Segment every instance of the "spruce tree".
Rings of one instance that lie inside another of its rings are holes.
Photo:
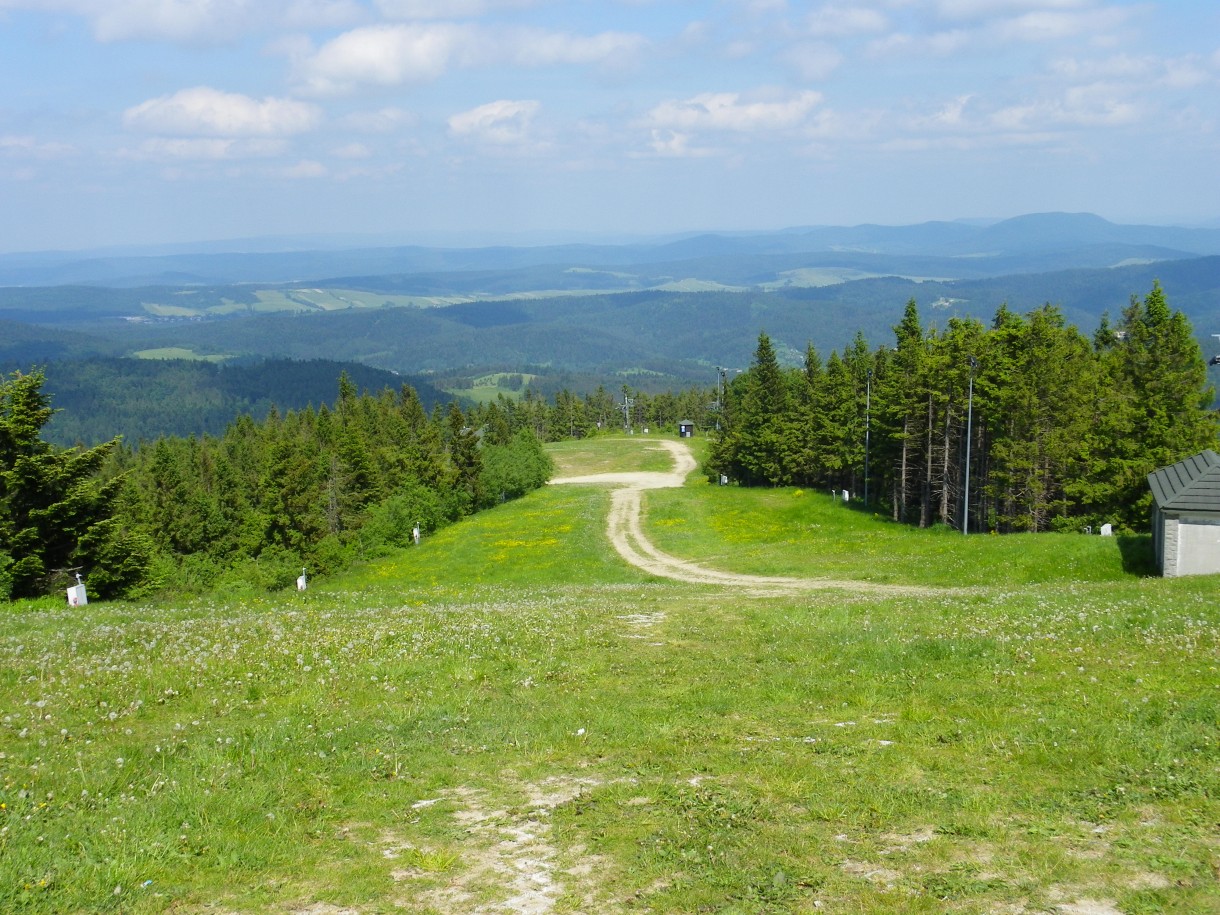
[[[878,404],[872,415],[878,419],[878,435],[873,439],[880,444],[879,454],[889,469],[893,519],[900,521],[912,521],[920,498],[923,461],[923,427],[926,420],[927,347],[916,301],[913,297],[906,304],[902,321],[895,327],[896,347],[887,372],[878,391]]]
[[[451,403],[447,418],[449,453],[455,491],[460,497],[462,513],[467,513],[476,509],[482,502],[482,489],[481,485],[482,463],[477,432],[469,426],[462,410],[456,403]]]
[[[1181,312],[1172,310],[1158,281],[1143,300],[1133,297],[1116,330],[1097,334],[1098,354],[1108,388],[1099,394],[1095,415],[1086,508],[1092,517],[1134,528],[1145,527],[1152,502],[1145,476],[1157,468],[1170,464],[1216,444],[1216,417],[1209,409],[1214,392],[1207,382],[1207,368],[1188,319]]]
[[[70,581],[66,573],[78,571],[91,577],[100,559],[109,555],[112,542],[122,533],[111,521],[120,478],[103,480],[98,472],[109,454],[118,446],[118,438],[89,449],[58,449],[40,439],[40,432],[53,414],[49,398],[42,390],[45,379],[42,372],[15,373],[0,381],[0,543],[5,544],[8,568],[0,570],[14,598],[45,593],[60,583],[54,580],[56,573]],[[126,582],[113,581],[114,590]]]
[[[731,474],[747,484],[785,484],[791,482],[799,461],[799,451],[795,418],[790,411],[790,393],[787,379],[779,363],[769,337],[764,331],[759,336],[753,364],[744,377],[739,417],[734,433],[737,441],[730,462],[736,472]]]

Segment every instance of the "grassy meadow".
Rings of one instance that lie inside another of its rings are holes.
[[[53,600],[0,607],[0,911],[17,913],[164,912],[186,915],[544,912],[1137,913],[1220,911],[1220,625],[1216,577],[1165,581],[1138,574],[1146,542],[1074,535],[988,537],[905,529],[811,492],[714,487],[693,478],[684,489],[647,492],[645,530],[659,548],[724,570],[930,586],[925,598],[840,589],[771,596],[652,578],[624,564],[605,539],[606,487],[551,487],[426,537],[421,545],[298,592],[66,609]],[[557,474],[668,469],[639,437],[556,445]]]

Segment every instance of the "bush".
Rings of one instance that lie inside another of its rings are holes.
[[[482,457],[481,489],[484,494],[483,507],[519,497],[545,484],[553,472],[553,462],[543,449],[537,438],[528,430],[522,428],[507,445],[489,445],[484,447]]]
[[[215,583],[215,590],[222,593],[264,592],[283,589],[293,585],[306,564],[300,555],[293,551],[279,546],[266,547],[256,558],[241,560],[222,573]]]
[[[85,573],[89,593],[103,598],[140,596],[150,590],[154,551],[150,539],[145,535],[122,529],[115,518],[93,526],[79,541],[78,553],[88,562]]]
[[[360,530],[360,539],[366,549],[373,550],[379,544],[386,544],[393,547],[404,547],[413,543],[413,528],[418,522],[423,530],[434,531],[450,520],[454,520],[436,492],[420,484],[410,483],[403,487],[368,511],[365,523]]]

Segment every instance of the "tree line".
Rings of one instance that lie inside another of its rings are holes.
[[[1106,316],[1090,341],[1049,304],[1022,316],[1001,305],[989,327],[975,319],[950,318],[943,330],[923,325],[914,299],[907,303],[893,346],[870,350],[863,337],[823,360],[811,345],[800,369],[781,368],[767,334],[761,333],[751,368],[728,385],[720,418],[722,431],[713,441],[707,466],[710,479],[725,475],[745,485],[797,485],[845,490],[896,520],[926,527],[937,523],[979,532],[1077,530],[1109,522],[1121,530],[1146,527],[1151,500],[1146,474],[1215,444],[1217,429],[1206,365],[1187,317],[1170,307],[1158,283],[1144,299],[1133,297],[1115,325]]]
[[[672,433],[683,419],[712,434],[705,472],[745,485],[795,485],[845,490],[899,522],[995,532],[1069,530],[1110,522],[1121,528],[1144,528],[1151,502],[1146,474],[1215,444],[1217,426],[1204,361],[1187,318],[1170,306],[1158,283],[1145,298],[1134,298],[1113,326],[1106,317],[1089,340],[1049,305],[1020,316],[1002,305],[991,323],[952,317],[943,329],[923,325],[915,300],[908,302],[893,345],[871,350],[862,335],[824,361],[810,344],[800,368],[783,368],[766,333],[760,334],[751,368],[710,388],[652,395],[625,387],[615,395],[600,387],[582,396],[563,389],[549,400],[533,389],[466,409],[455,403],[428,410],[410,384],[369,395],[341,374],[334,404],[237,418],[219,435],[162,438],[132,447],[117,438],[91,448],[58,448],[40,437],[53,412],[40,371],[0,378],[0,598],[36,595],[62,587],[83,570],[92,593],[105,597],[154,590],[288,586],[303,567],[322,574],[410,543],[417,524],[426,532],[544,484],[552,469],[540,442],[646,428]]]
[[[603,386],[583,395],[562,388],[549,400],[531,384],[518,400],[499,393],[496,398],[473,409],[471,413],[472,420],[490,429],[515,431],[527,429],[540,440],[545,442],[578,439],[600,434],[627,431],[638,432],[643,430],[676,433],[679,422],[690,421],[701,427],[714,417],[715,394],[711,391],[692,387],[684,391],[652,394],[623,385],[617,394],[612,394]]]
[[[261,422],[243,414],[219,436],[166,437],[133,448],[116,439],[88,449],[62,449],[42,441],[39,434],[53,412],[39,372],[12,374],[0,382],[0,599],[48,593],[72,581],[72,573],[83,571],[91,593],[111,597],[167,588],[190,591],[233,586],[284,587],[306,568],[321,574],[410,543],[417,525],[428,533],[463,516],[539,487],[550,477],[551,462],[529,428],[485,427],[455,404],[428,413],[412,387],[361,394],[346,375],[341,375],[334,405],[271,413]]]

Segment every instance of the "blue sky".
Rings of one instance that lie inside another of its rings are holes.
[[[1005,216],[1052,210],[1093,212],[1118,222],[1199,223],[1220,219],[1220,5],[1213,0],[870,0],[807,3],[761,0],[0,0],[0,251],[66,249],[280,235],[352,233],[434,243],[626,235]]]

